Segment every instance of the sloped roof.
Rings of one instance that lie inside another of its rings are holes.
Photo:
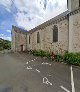
[[[38,29],[39,29],[46,26],[47,25],[52,23],[56,21],[61,18],[65,17],[66,16],[71,12],[67,10],[67,11],[64,12],[55,17],[54,17],[51,19],[43,23],[32,29],[28,31],[18,27],[14,26],[11,27],[15,30],[14,31],[18,32],[27,33],[31,33],[37,30]]]
[[[52,23],[57,20],[68,15],[68,14],[71,12],[67,10],[67,11],[64,12],[53,18],[41,24],[34,28],[28,31],[30,32],[27,33],[34,31],[47,25],[48,24]]]
[[[21,28],[17,27],[13,25],[12,24],[12,29],[14,29],[14,31],[18,32],[27,33],[27,30],[25,30]]]

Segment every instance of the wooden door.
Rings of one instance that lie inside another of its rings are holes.
[[[23,52],[23,45],[21,45],[21,52]]]

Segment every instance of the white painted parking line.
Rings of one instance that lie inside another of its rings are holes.
[[[28,64],[28,62],[25,63]]]
[[[30,60],[33,61],[35,60]]]
[[[50,66],[52,65],[50,64],[49,64]]]
[[[49,76],[51,76],[50,74]]]
[[[72,92],[75,92],[74,82],[73,73],[72,66],[70,67],[71,71],[71,82],[72,88]]]
[[[60,86],[64,91],[69,92],[71,92],[69,90],[62,86]]]
[[[52,85],[52,83],[48,81],[48,78],[44,77],[43,79],[43,83]]]
[[[35,62],[35,59],[34,60]]]
[[[47,65],[51,66],[52,65],[46,62],[43,62],[42,65]]]
[[[50,64],[48,63],[42,62],[44,63],[41,64]]]
[[[28,67],[24,69],[30,70],[33,68],[29,66],[30,67]]]
[[[36,71],[40,73],[40,72],[37,68]]]

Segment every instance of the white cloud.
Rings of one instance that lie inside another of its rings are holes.
[[[39,25],[39,24],[44,22],[48,20],[49,19],[50,19],[66,10],[67,10],[67,0],[34,0],[33,2],[33,0],[7,0],[7,2],[4,0],[0,0],[0,4],[4,5],[8,11],[9,10],[10,10],[12,6],[10,5],[12,5],[12,1],[13,1],[14,7],[16,7],[17,11],[18,12],[14,14],[15,20],[17,22],[18,26],[24,27],[24,28],[28,30],[31,29],[36,26]],[[11,12],[13,12],[12,10]]]
[[[40,22],[42,18],[36,15],[32,14],[27,16],[27,15],[22,12],[21,14],[20,12],[16,14],[15,18],[18,25],[23,27],[28,30],[35,27],[36,25],[37,27],[38,22]],[[29,19],[30,18],[32,19]],[[31,21],[30,22],[30,20],[31,20]]]
[[[11,30],[6,30],[6,32],[11,33]]]
[[[0,38],[11,41],[11,37],[9,36],[3,35],[5,34],[0,34]]]
[[[4,8],[8,9],[6,10],[10,12],[11,7],[12,3],[12,1],[10,0],[0,0],[0,4],[4,6],[6,7]]]
[[[34,0],[34,3],[33,0],[21,0],[23,1],[19,0],[15,0],[15,4],[19,11],[18,12],[16,16],[16,21],[18,25],[23,27],[27,29],[28,30],[40,24],[41,23],[42,23],[48,20],[49,19],[50,19],[59,14],[65,11],[66,9],[67,11],[67,7],[66,3],[67,5],[67,0],[46,0],[47,2],[46,8],[44,11],[44,0]],[[31,19],[31,21],[28,20],[28,17],[32,18]],[[24,13],[27,12],[26,14]]]

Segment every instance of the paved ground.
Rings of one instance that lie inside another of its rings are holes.
[[[42,59],[43,58],[33,56],[28,54],[22,53],[18,53],[12,54],[14,53],[10,54],[12,53],[7,54],[6,52],[6,54],[2,53],[1,55],[0,53],[0,92],[76,92],[80,92],[80,68],[74,67],[74,66],[72,67],[73,73],[74,74],[72,82],[74,79],[74,85],[71,85],[71,78],[72,80],[71,73],[71,66],[60,63],[52,62],[44,58]],[[72,91],[72,88],[74,89],[73,87],[75,87],[75,90],[76,91]]]

